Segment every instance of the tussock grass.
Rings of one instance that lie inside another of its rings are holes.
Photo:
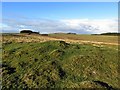
[[[9,40],[7,38],[11,36],[6,36],[7,37],[3,37],[5,42],[4,44],[3,42],[2,59],[3,57],[2,66],[2,76],[3,74],[2,85],[3,89],[9,88],[13,89],[32,88],[108,88],[117,88],[119,87],[118,83],[118,79],[120,79],[118,75],[117,69],[118,67],[118,50],[114,49],[114,48],[94,46],[90,44],[73,44],[67,43],[63,41],[50,41],[46,40],[46,42],[42,42],[42,43],[36,40],[34,43],[33,39],[29,39],[32,37],[25,37],[19,36],[17,40],[21,42],[16,42],[14,38],[13,38]],[[29,42],[25,40],[30,40],[30,42]],[[41,41],[41,38],[39,37]],[[34,35],[33,38],[35,37]],[[21,41],[24,40],[26,41]]]

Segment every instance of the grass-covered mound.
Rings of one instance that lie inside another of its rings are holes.
[[[3,89],[10,88],[18,88],[16,89],[23,88],[91,88],[113,88],[118,87],[118,78],[117,67],[118,61],[117,63],[118,58],[117,54],[117,50],[111,48],[94,46],[90,45],[76,44],[70,44],[66,43],[63,41],[47,41],[49,42],[39,43],[8,43],[3,44],[3,52],[2,71],[3,69],[2,76],[3,74],[2,81],[2,87]]]

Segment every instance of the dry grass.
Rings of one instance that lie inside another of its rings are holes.
[[[93,35],[74,35],[58,34],[58,35],[56,34],[52,35],[54,34],[50,34],[49,36],[33,35],[25,35],[18,34],[14,35],[3,35],[2,39],[3,43],[14,42],[43,42],[47,41],[56,40],[64,41],[68,43],[72,43],[85,44],[101,45],[118,45],[118,37],[116,36],[101,36],[97,35],[99,36]]]
[[[92,43],[95,44],[93,43],[98,44],[107,44],[114,45],[118,45],[118,36],[113,36],[99,35],[78,35],[64,34],[51,34],[48,36],[56,38],[60,39],[58,38],[63,39],[68,39],[73,40],[78,42],[87,43]]]

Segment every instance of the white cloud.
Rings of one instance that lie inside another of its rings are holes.
[[[0,26],[0,30],[3,30],[3,28],[7,30],[11,30],[14,29],[10,26],[6,24],[2,24],[1,22]]]
[[[67,26],[74,29],[78,30],[82,29],[83,30],[88,31],[92,33],[98,33],[113,32],[118,32],[118,21],[115,19],[96,19],[92,20],[86,19],[69,19],[67,20],[61,20],[65,23],[66,23]]]
[[[19,30],[28,28],[34,30],[39,31],[41,33],[47,32],[48,33],[62,32],[66,32],[83,33],[97,33],[114,32],[118,32],[118,20],[116,19],[72,19],[56,20],[40,19],[31,19],[27,20],[29,19],[24,20],[20,19],[21,20],[3,19],[3,24],[2,24],[3,26],[2,27],[3,31],[9,31],[7,32],[11,31],[10,32],[14,31],[15,32],[19,32]]]

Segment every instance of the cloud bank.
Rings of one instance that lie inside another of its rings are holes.
[[[4,34],[4,32],[14,32],[15,32],[15,33],[20,31],[22,29],[30,29],[35,31],[39,31],[41,33],[53,33],[62,32],[67,33],[69,32],[83,34],[96,34],[110,32],[118,32],[118,20],[116,19],[65,19],[57,20],[41,19],[24,19],[20,18],[22,19],[5,19],[1,20],[3,21],[1,25],[0,23],[0,28]]]

